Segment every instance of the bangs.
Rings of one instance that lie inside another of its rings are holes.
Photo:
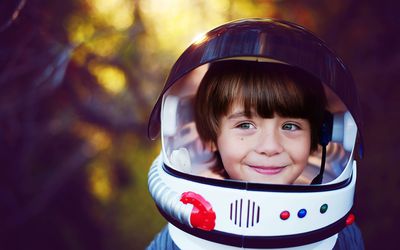
[[[317,97],[311,92],[316,92],[311,85],[319,86],[314,84],[315,80],[306,76],[291,67],[283,65],[252,62],[245,64],[241,63],[240,69],[233,70],[234,74],[226,75],[220,86],[226,90],[221,92],[226,94],[223,98],[226,102],[222,104],[225,116],[230,110],[235,103],[243,106],[245,115],[251,117],[254,112],[259,116],[263,118],[273,118],[275,114],[283,117],[304,118],[308,118],[311,110],[312,113],[312,101]]]

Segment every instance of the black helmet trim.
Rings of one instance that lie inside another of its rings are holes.
[[[196,175],[193,175],[178,171],[172,168],[165,164],[163,164],[163,168],[166,173],[172,176],[183,179],[203,184],[237,189],[243,190],[256,191],[281,192],[300,193],[309,192],[313,192],[330,191],[339,189],[348,186],[352,181],[352,176],[340,182],[324,185],[280,185],[264,183],[255,183],[239,181],[228,179],[221,179],[209,178]]]

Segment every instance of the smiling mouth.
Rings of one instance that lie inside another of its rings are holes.
[[[286,166],[280,167],[266,167],[254,166],[250,166],[253,170],[260,174],[267,175],[275,175],[280,173]]]

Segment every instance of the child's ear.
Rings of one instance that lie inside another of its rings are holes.
[[[204,144],[206,149],[210,151],[210,152],[214,152],[218,150],[218,149],[215,143],[211,141],[206,142]]]

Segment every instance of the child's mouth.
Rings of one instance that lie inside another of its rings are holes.
[[[271,167],[261,166],[250,166],[253,170],[260,174],[267,175],[275,175],[280,173],[285,167],[286,166],[278,167],[274,167],[276,166]]]

